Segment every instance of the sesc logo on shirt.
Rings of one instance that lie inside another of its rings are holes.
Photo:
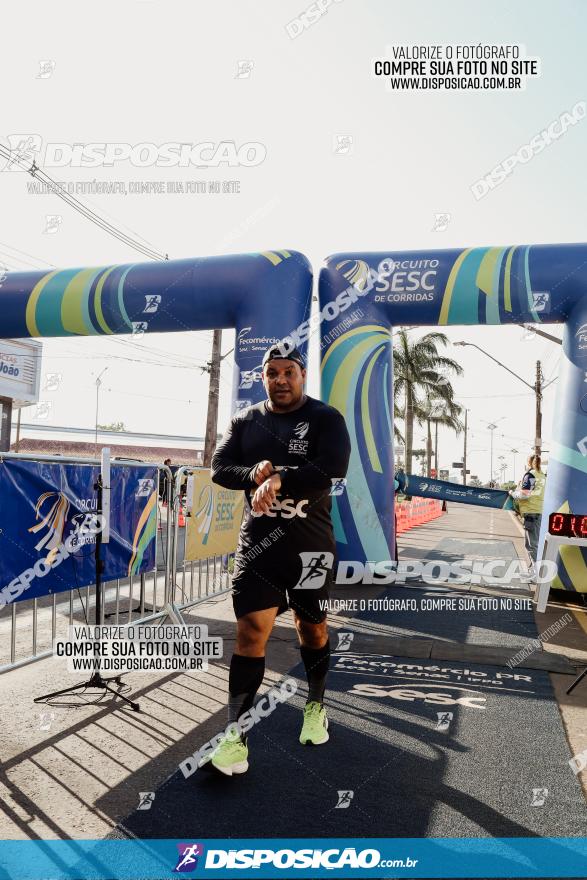
[[[295,436],[289,440],[288,453],[307,455],[309,442],[306,438],[309,430],[309,422],[299,422],[295,427],[293,432]]]
[[[309,504],[309,499],[303,499],[297,502],[291,498],[286,498],[282,499],[279,497],[273,501],[269,510],[266,514],[250,510],[251,516],[256,517],[265,516],[274,517],[279,516],[285,519],[290,519],[294,517],[307,518],[307,513],[304,509]]]

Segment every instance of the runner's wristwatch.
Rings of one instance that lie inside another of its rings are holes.
[[[290,469],[285,466],[279,466],[276,470],[280,477],[281,481],[281,489],[284,490],[284,480],[286,480]]]

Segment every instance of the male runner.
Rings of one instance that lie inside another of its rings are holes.
[[[277,615],[292,607],[308,684],[308,695],[299,742],[319,745],[328,741],[328,722],[322,705],[330,653],[324,601],[333,578],[335,543],[331,519],[331,489],[347,472],[350,453],[350,440],[343,416],[334,408],[304,394],[306,372],[303,358],[296,348],[285,356],[277,344],[267,350],[263,360],[263,383],[268,399],[235,414],[212,460],[212,480],[225,488],[245,490],[247,502],[235,558],[233,582],[233,604],[237,620],[237,638],[229,674],[229,722],[233,723],[251,707],[264,676],[265,648]],[[247,738],[232,728],[211,756],[210,764],[225,775],[247,772],[248,766]],[[316,558],[321,562],[321,572],[316,572]]]

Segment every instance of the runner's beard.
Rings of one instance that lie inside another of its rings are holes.
[[[275,410],[284,409],[288,409],[294,406],[300,402],[303,396],[303,390],[296,396],[294,391],[291,389],[277,389],[267,393]]]

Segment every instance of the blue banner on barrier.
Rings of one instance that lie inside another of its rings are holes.
[[[179,876],[229,878],[237,877],[270,878],[362,877],[367,878],[584,878],[587,859],[587,838],[350,838],[323,838],[319,839],[220,839],[181,841],[162,839],[136,840],[78,840],[2,841],[2,876],[14,880],[125,880],[162,880]]]
[[[91,465],[8,460],[0,461],[0,606],[95,583],[95,551],[97,495],[94,487],[100,468]],[[111,497],[110,542],[102,546],[103,581],[122,578],[152,569],[155,565],[155,542],[157,526],[157,468],[152,466],[132,466],[113,463],[111,471]]]
[[[468,486],[426,477],[419,477],[412,475],[408,475],[398,471],[395,476],[403,493],[416,496],[456,501],[462,503],[501,509],[514,509],[513,500],[507,491]]]

